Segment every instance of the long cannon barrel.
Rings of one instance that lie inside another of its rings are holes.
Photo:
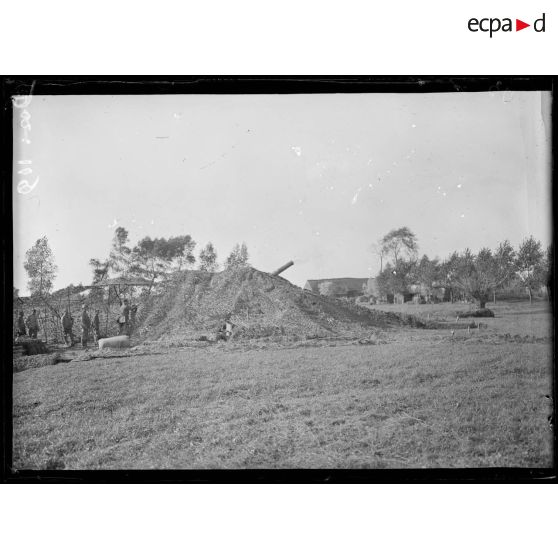
[[[280,274],[284,271],[290,267],[294,265],[294,261],[290,261],[285,264],[272,273],[272,275],[276,276]]]

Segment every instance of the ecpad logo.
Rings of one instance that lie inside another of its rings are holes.
[[[512,19],[510,18],[484,18],[480,19],[472,18],[468,22],[468,29],[472,32],[489,32],[489,36],[491,39],[493,34],[499,31],[506,32],[513,32]],[[535,32],[545,32],[545,14],[544,12],[540,18],[535,20],[533,24],[533,28]],[[519,19],[515,19],[515,32],[520,31],[528,27],[532,25]]]

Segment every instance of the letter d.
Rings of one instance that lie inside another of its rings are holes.
[[[535,20],[533,27],[536,32],[545,32],[545,13],[543,13],[541,18]],[[539,21],[540,22],[542,22],[542,27],[540,28],[538,28]]]

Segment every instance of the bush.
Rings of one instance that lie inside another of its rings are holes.
[[[482,308],[484,309],[480,309],[469,311],[457,312],[457,317],[462,318],[486,317],[495,317],[493,311],[487,308]]]

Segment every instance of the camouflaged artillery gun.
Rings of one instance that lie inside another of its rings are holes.
[[[294,261],[290,261],[285,264],[273,272],[272,275],[277,276],[290,267],[294,265]]]

